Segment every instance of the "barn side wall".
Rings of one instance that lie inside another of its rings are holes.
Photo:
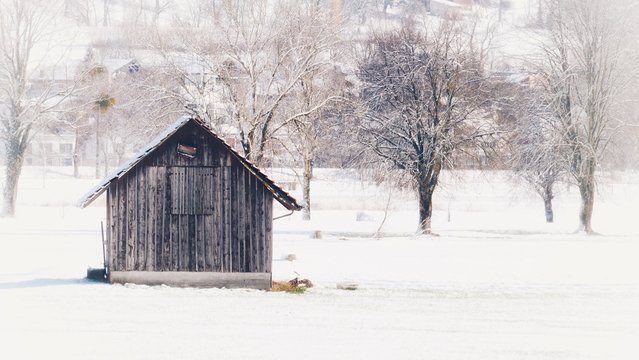
[[[110,271],[164,271],[219,272],[223,273],[240,272],[270,273],[272,260],[272,212],[273,196],[260,181],[245,168],[215,139],[202,131],[199,127],[186,125],[127,174],[111,184],[107,191],[108,241],[108,255]],[[177,143],[197,147],[197,155],[193,159],[177,154]]]

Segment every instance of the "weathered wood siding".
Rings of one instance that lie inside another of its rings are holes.
[[[247,272],[270,273],[272,258],[272,211],[273,197],[263,184],[235,159],[222,145],[196,125],[184,127],[124,176],[110,185],[107,192],[108,258],[110,271],[182,271],[205,272]],[[176,154],[177,143],[197,147],[197,156],[192,159]]]

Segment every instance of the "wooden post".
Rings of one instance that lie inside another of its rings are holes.
[[[106,254],[105,245],[106,247],[105,243],[104,226],[103,221],[100,222],[101,226],[101,231],[102,243],[103,261],[103,265],[106,272],[107,267],[108,269],[107,262]]]

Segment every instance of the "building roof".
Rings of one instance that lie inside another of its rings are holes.
[[[55,64],[42,68],[37,72],[33,74],[31,80],[42,81],[52,81],[65,82],[73,81],[78,78],[79,73],[86,64],[80,60],[71,60],[61,64]],[[132,58],[121,59],[117,58],[111,58],[95,63],[105,67],[110,75],[122,70],[127,67],[137,63],[136,59]]]
[[[106,59],[101,62],[101,64],[105,67],[106,67],[109,72],[109,74],[113,74],[121,70],[126,66],[128,66],[135,63],[135,59],[131,58],[125,59],[109,58],[111,59]]]
[[[130,159],[119,167],[110,172],[100,183],[86,193],[78,202],[79,207],[84,208],[89,205],[107,189],[112,182],[117,180],[125,175],[147,156],[153,152],[168,139],[180,129],[188,123],[196,123],[214,138],[218,140],[239,162],[243,166],[260,181],[261,181],[272,194],[276,200],[289,210],[300,210],[302,207],[298,204],[294,198],[280,187],[272,180],[249,161],[237,152],[221,138],[214,133],[205,123],[198,119],[188,116],[182,116],[173,124],[166,129],[151,141]]]

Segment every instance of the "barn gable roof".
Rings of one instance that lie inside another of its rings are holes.
[[[189,116],[182,116],[173,124],[166,129],[151,141],[130,159],[119,167],[110,172],[100,183],[90,190],[79,200],[78,205],[82,208],[87,207],[107,189],[112,182],[117,180],[125,175],[146,157],[154,151],[180,129],[188,123],[192,122],[197,124],[215,139],[219,141],[239,162],[243,166],[254,176],[263,183],[276,200],[289,210],[300,210],[302,207],[298,204],[294,198],[280,187],[272,180],[249,161],[236,151],[221,138],[214,133],[207,125],[200,120]]]

